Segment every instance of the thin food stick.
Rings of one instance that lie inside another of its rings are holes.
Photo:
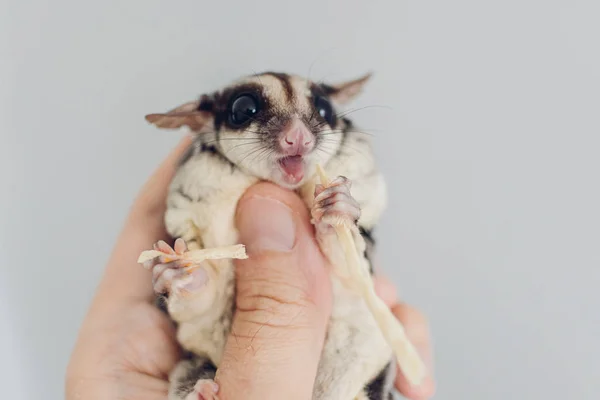
[[[165,257],[164,263],[178,260],[183,261],[186,265],[186,271],[190,272],[194,269],[198,268],[200,263],[208,259],[247,259],[248,257],[245,251],[245,246],[241,244],[237,244],[237,245],[218,247],[207,249],[190,250],[181,254],[168,254],[158,250],[151,250],[143,251],[138,258],[137,262],[142,264],[157,257],[161,256]]]
[[[347,272],[353,282],[359,289],[366,303],[378,325],[383,335],[394,352],[400,368],[408,381],[414,385],[419,385],[426,376],[426,368],[415,347],[409,340],[402,325],[385,304],[375,293],[373,282],[359,261],[353,236],[345,220],[339,220],[334,223],[335,230],[345,254]],[[321,166],[317,164],[317,171],[322,185],[327,187],[330,182]]]

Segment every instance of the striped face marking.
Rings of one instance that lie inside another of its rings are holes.
[[[347,121],[338,117],[338,108],[357,95],[369,76],[337,85],[318,84],[298,76],[279,72],[265,72],[241,78],[215,93],[202,95],[199,100],[187,103],[167,113],[148,115],[147,119],[162,128],[176,128],[187,125],[202,138],[203,142],[208,143],[233,164],[262,179],[270,180],[289,188],[297,188],[312,174],[317,163],[324,164],[339,151],[348,125]]]

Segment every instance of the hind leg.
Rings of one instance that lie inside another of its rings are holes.
[[[192,355],[190,357],[179,362],[170,375],[170,387],[168,400],[218,400],[218,386],[213,380],[216,372],[216,368],[212,362],[205,358]]]

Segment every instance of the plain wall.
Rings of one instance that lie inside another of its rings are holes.
[[[390,205],[378,234],[382,264],[395,281],[404,300],[422,309],[430,319],[436,350],[437,399],[595,400],[600,398],[600,293],[600,43],[600,3],[594,0],[416,1],[288,1],[50,1],[3,1],[0,11],[0,128],[1,183],[0,360],[3,399],[62,399],[64,371],[80,324],[130,204],[142,183],[182,135],[157,130],[143,121],[144,114],[163,111],[220,86],[241,75],[268,69],[304,74],[334,82],[374,70],[374,78],[354,107],[376,106],[352,113],[356,124],[371,130],[390,186]]]

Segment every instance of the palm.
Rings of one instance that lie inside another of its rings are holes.
[[[103,350],[99,352],[98,366],[100,374],[93,379],[100,393],[104,393],[107,398],[141,400],[165,399],[168,389],[168,373],[174,366],[179,356],[179,349],[175,341],[174,330],[170,321],[163,313],[151,304],[145,303],[139,303],[133,306],[123,308],[122,315],[115,316],[115,323],[97,332],[99,337],[98,343],[106,344]]]

